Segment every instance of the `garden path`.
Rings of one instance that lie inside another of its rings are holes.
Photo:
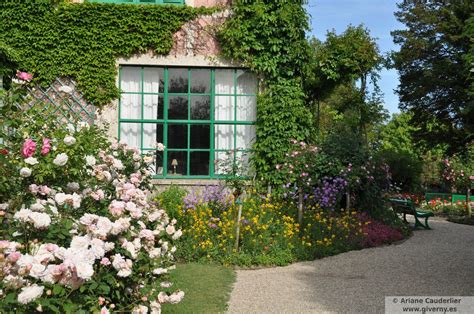
[[[436,295],[441,296],[474,296],[474,226],[455,224],[436,218],[429,220],[433,230],[417,230],[411,238],[400,244],[349,252],[315,261],[296,263],[289,266],[254,270],[237,270],[237,278],[230,300],[229,313],[384,313],[384,296]]]

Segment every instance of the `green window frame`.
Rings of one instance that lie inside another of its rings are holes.
[[[125,4],[172,4],[183,5],[185,4],[185,0],[87,0],[87,2],[100,3],[106,3]]]
[[[133,127],[140,135],[134,140],[142,153],[156,150],[144,138],[156,131],[156,142],[161,142],[166,146],[163,152],[156,151],[155,178],[178,179],[218,179],[224,177],[216,167],[216,162],[232,151],[234,165],[239,157],[248,158],[252,151],[251,144],[255,139],[256,101],[258,86],[257,77],[242,68],[228,68],[122,65],[119,69],[119,87],[121,94],[119,101],[118,139],[127,142],[126,129]],[[156,91],[145,87],[145,81],[149,84],[150,80],[144,77],[151,71],[159,71],[159,87]],[[123,81],[125,71],[133,74],[140,83],[135,86],[133,91],[127,90]],[[154,97],[158,99],[154,116],[150,117],[145,106],[145,97]],[[216,75],[226,76],[230,83],[228,91],[216,90]],[[185,90],[174,90],[170,83],[175,84],[176,73],[181,73],[180,79],[187,79]],[[204,90],[197,90],[192,86],[199,80],[209,80],[209,86]],[[223,128],[231,132],[223,140],[232,143],[226,146],[217,142]],[[207,113],[196,118],[196,112],[202,115],[202,103],[194,99],[205,99],[209,98]],[[207,141],[206,128],[209,133],[208,147],[200,147],[192,142]],[[176,110],[177,99],[186,103],[185,110]],[[133,111],[126,97],[132,97],[138,104]],[[207,162],[207,174],[196,170],[199,165],[203,165]],[[229,109],[220,110],[222,99],[230,105]],[[244,84],[238,79],[243,77],[249,79]],[[173,159],[179,162],[178,166],[173,166]],[[198,166],[192,164],[199,159]],[[226,115],[227,119],[222,117],[222,111]],[[200,137],[195,134],[206,134]],[[176,137],[180,133],[185,136]],[[180,165],[181,171],[176,170]],[[181,160],[185,161],[183,166]]]

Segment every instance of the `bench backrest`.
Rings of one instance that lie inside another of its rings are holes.
[[[411,200],[399,199],[389,199],[389,203],[390,202],[393,209],[393,210],[401,213],[412,214],[416,213],[416,209],[412,201]]]

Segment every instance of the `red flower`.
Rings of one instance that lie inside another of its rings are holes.
[[[1,149],[0,152],[0,154],[5,155],[9,154],[8,153],[8,150],[6,149]]]

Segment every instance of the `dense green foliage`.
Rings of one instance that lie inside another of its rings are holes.
[[[311,133],[312,124],[311,112],[305,108],[305,95],[302,88],[302,78],[306,70],[310,54],[309,46],[304,33],[309,29],[308,16],[303,7],[303,1],[288,0],[278,1],[259,0],[255,1],[238,0],[232,3],[232,17],[227,20],[220,34],[223,55],[248,67],[265,79],[264,93],[258,100],[257,141],[255,148],[254,160],[257,172],[268,182],[275,183],[274,165],[281,162],[284,155],[289,149],[289,139],[293,138],[307,140]]]
[[[48,1],[37,2],[29,1],[21,3],[11,2],[0,2],[0,42],[15,53],[19,69],[33,73],[40,82],[50,82],[60,76],[69,76],[76,79],[80,89],[87,98],[99,107],[107,104],[113,99],[118,97],[118,90],[116,86],[116,58],[126,57],[139,52],[145,52],[151,49],[157,54],[167,55],[173,45],[173,35],[185,23],[198,15],[213,12],[209,9],[196,9],[185,6],[170,6],[96,4],[97,3],[71,4],[63,3],[56,5]]]
[[[309,110],[305,106],[304,99],[304,95],[300,87],[294,81],[290,81],[285,84],[278,84],[272,85],[259,97],[257,108],[258,113],[257,122],[257,136],[258,140],[255,144],[255,152],[254,161],[259,177],[276,184],[285,183],[278,179],[282,176],[275,167],[278,164],[283,163],[285,155],[290,149],[290,139],[303,140],[307,139],[310,135],[312,124],[312,116]]]
[[[399,21],[405,25],[405,29],[392,32],[395,43],[401,45],[400,51],[393,54],[394,58],[394,66],[400,74],[400,84],[398,90],[400,98],[400,109],[414,112],[413,122],[419,129],[414,133],[416,139],[427,141],[432,146],[438,143],[448,144],[451,152],[463,150],[465,144],[473,138],[474,126],[473,79],[472,66],[474,45],[472,39],[474,32],[473,20],[474,2],[470,1],[448,0],[436,0],[426,1],[404,0],[399,5],[399,10],[396,14]],[[438,126],[433,128],[433,124]]]

